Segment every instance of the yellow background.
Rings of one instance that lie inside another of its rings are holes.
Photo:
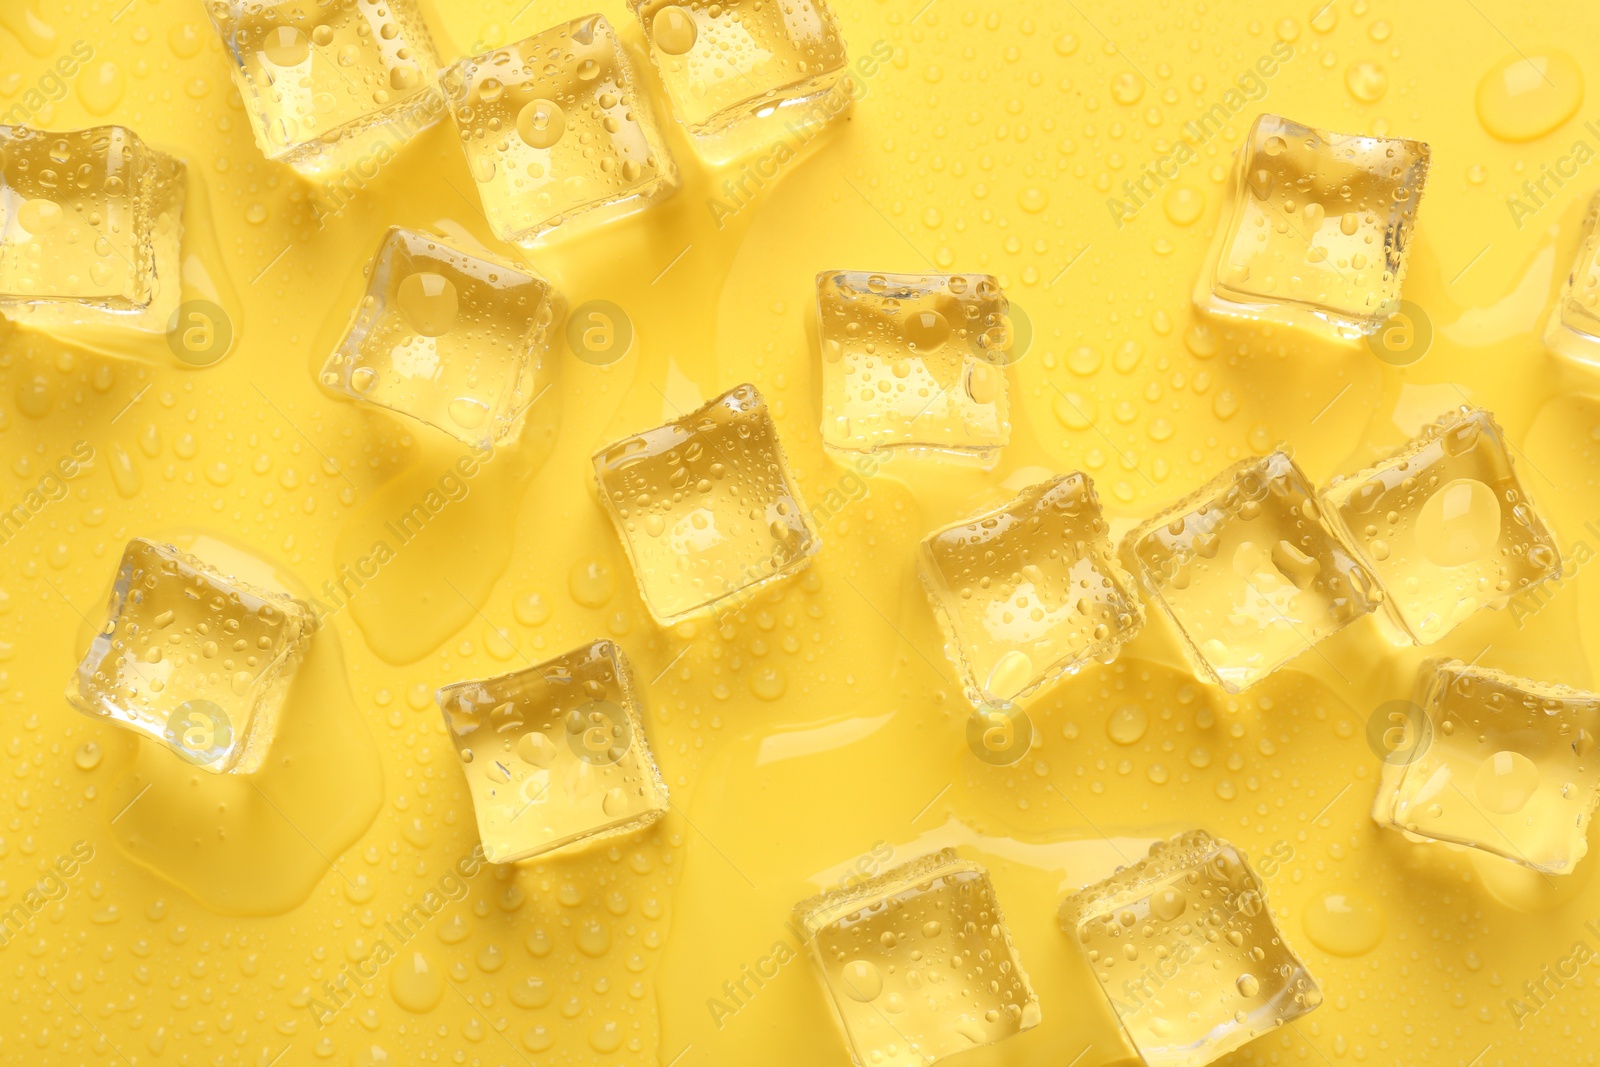
[[[49,889],[27,932],[0,948],[0,1063],[845,1064],[848,1058],[806,963],[791,961],[729,1015],[709,1002],[776,952],[793,902],[839,880],[948,844],[988,866],[1044,1014],[1041,1026],[964,1062],[1095,1067],[1133,1054],[1053,915],[1060,897],[1176,829],[1200,825],[1277,864],[1266,878],[1274,914],[1327,993],[1319,1011],[1233,1055],[1232,1062],[1481,1065],[1575,1062],[1592,1040],[1598,1003],[1587,966],[1520,1021],[1507,1001],[1600,934],[1592,863],[1559,880],[1403,839],[1367,818],[1378,765],[1364,738],[1374,708],[1408,694],[1421,651],[1392,648],[1369,618],[1237,699],[1193,681],[1165,627],[1153,621],[1116,663],[1063,683],[1029,708],[1039,747],[1010,769],[984,766],[966,750],[964,705],[911,565],[921,534],[1055,471],[1090,472],[1119,533],[1238,458],[1287,440],[1315,480],[1370,459],[1456,403],[1490,406],[1516,442],[1519,468],[1576,569],[1544,603],[1479,615],[1431,650],[1550,680],[1590,686],[1600,509],[1600,422],[1591,374],[1562,367],[1538,343],[1600,170],[1588,162],[1520,227],[1505,200],[1585,142],[1600,149],[1600,11],[1590,4],[1380,3],[1289,4],[844,0],[837,6],[853,57],[892,50],[851,113],[792,163],[735,196],[668,125],[685,183],[673,198],[626,222],[530,256],[574,304],[608,299],[633,322],[632,353],[602,368],[558,352],[554,385],[519,447],[498,454],[319,636],[272,769],[250,781],[217,780],[69,708],[61,696],[129,536],[218,535],[279,562],[314,591],[369,554],[384,522],[424,498],[463,450],[439,436],[322,394],[311,374],[336,341],[382,231],[393,223],[489,237],[449,122],[423,135],[320,226],[317,190],[260,156],[199,0],[0,0],[0,113],[55,87],[45,70],[83,41],[94,56],[33,121],[60,130],[114,120],[187,157],[239,303],[236,350],[212,368],[108,359],[14,330],[0,344],[0,495],[10,507],[85,441],[95,460],[0,550],[0,911]],[[1435,329],[1427,357],[1405,369],[1292,332],[1197,320],[1188,298],[1218,216],[1232,149],[1261,109],[1324,128],[1425,139],[1433,156],[1405,290]],[[477,839],[464,781],[431,695],[436,685],[511,669],[609,634],[633,657],[674,810],[655,831],[576,858],[451,878]],[[991,474],[929,472],[895,460],[865,481],[821,453],[812,277],[828,268],[992,271],[1034,324],[1032,347],[1011,372],[1014,441]],[[811,571],[716,625],[655,628],[590,486],[589,453],[746,380],[763,390],[812,507],[833,499]],[[1592,87],[1571,120],[1526,143],[1491,138],[1473,110],[1479,79],[1506,58],[1566,47]],[[1295,54],[1149,205],[1119,227],[1105,204],[1280,40]],[[427,10],[445,61],[588,10],[470,0]],[[383,971],[319,1026],[331,983],[433,890],[448,901]],[[1334,894],[1368,918],[1307,933]],[[80,842],[93,854],[60,883],[46,874]],[[621,3],[600,8],[638,39]]]

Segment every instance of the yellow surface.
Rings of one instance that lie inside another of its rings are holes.
[[[362,294],[361,267],[396,223],[493,243],[449,118],[400,151],[377,153],[325,194],[259,153],[198,0],[0,0],[0,115],[58,130],[119,121],[190,165],[186,285],[234,309],[235,351],[213,366],[116,360],[8,329],[0,343],[4,504],[23,508],[0,547],[0,905],[32,920],[0,949],[0,1063],[845,1064],[848,1056],[788,922],[798,900],[945,846],[986,867],[1040,1004],[1041,1023],[963,1063],[1096,1067],[1132,1056],[1094,979],[1056,923],[1059,899],[1176,830],[1200,825],[1248,852],[1280,924],[1327,997],[1314,1013],[1233,1053],[1232,1063],[1550,1064],[1580,1061],[1592,1041],[1600,904],[1590,858],[1559,879],[1381,830],[1367,816],[1379,765],[1366,741],[1368,716],[1408,694],[1423,655],[1449,655],[1541,680],[1591,687],[1600,504],[1600,382],[1546,354],[1538,340],[1600,177],[1600,11],[1590,4],[1266,4],[852,0],[838,7],[861,97],[847,117],[720,171],[700,166],[676,125],[663,125],[683,187],[639,215],[530,254],[573,307],[610,300],[632,323],[630,352],[605,367],[562,353],[517,445],[485,453],[322,392],[314,379]],[[1119,535],[1236,461],[1288,440],[1313,481],[1369,463],[1463,400],[1492,408],[1567,560],[1567,577],[1464,623],[1428,650],[1395,648],[1369,615],[1237,698],[1193,680],[1169,629],[1155,617],[1110,667],[1093,667],[1027,706],[1039,747],[1012,768],[982,764],[967,750],[964,702],[913,569],[921,536],[1054,473],[1087,469]],[[285,712],[272,765],[252,777],[211,775],[70,708],[63,696],[129,537],[213,534],[275,560],[329,608]],[[1199,320],[1189,307],[1240,138],[1263,109],[1324,129],[1426,140],[1432,156],[1404,290],[1432,328],[1427,357],[1405,367],[1290,330]],[[609,635],[633,661],[674,810],[646,835],[522,870],[482,866],[466,782],[431,695],[439,684],[503,673]],[[825,546],[804,575],[709,625],[654,626],[592,487],[591,453],[747,380],[765,395]],[[824,456],[813,278],[829,269],[993,273],[1033,324],[1031,349],[1010,369],[1012,438],[993,472]],[[426,12],[445,63],[586,13],[550,1],[463,0]],[[639,45],[632,14],[611,1],[600,9]]]

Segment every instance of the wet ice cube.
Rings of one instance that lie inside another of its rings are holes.
[[[46,132],[19,126],[0,126],[0,312],[10,319],[44,328],[115,325],[148,332],[164,332],[181,301],[181,250],[187,174],[183,163],[146,145],[132,130],[115,125],[70,132]]]
[[[259,0],[210,0],[207,7],[232,64],[232,74],[258,145],[268,159],[283,162],[308,175],[324,175],[366,160],[379,161],[442,117],[445,105],[437,86],[439,61],[432,38],[415,0],[356,0],[346,3],[263,2]]]
[[[1578,250],[1558,301],[1547,322],[1544,337],[1545,346],[1559,354],[1579,362],[1592,365],[1600,364],[1600,192],[1590,202],[1582,228]]]
[[[862,884],[813,897],[796,906],[795,917],[805,936],[807,952],[821,981],[856,1067],[925,1067],[947,1056],[1000,1041],[1039,1024],[1040,1006],[1019,960],[986,870],[947,849],[895,868]]]
[[[318,624],[310,605],[286,593],[242,580],[177,547],[137,538],[128,543],[114,582],[108,618],[67,686],[66,699],[81,712],[112,721],[165,744],[192,763],[213,773],[249,773],[261,767],[276,733],[284,697]]]
[[[786,143],[808,140],[818,128],[848,108],[850,96],[831,92],[847,68],[846,46],[835,18],[823,0],[727,0],[713,4],[704,0],[628,0],[644,31],[651,57],[666,90],[674,117],[694,139],[697,152],[712,162],[724,162],[781,139]]]
[[[1267,906],[1264,885],[1238,848],[1197,829],[1154,844],[1146,858],[1065,899],[1058,912],[1063,930],[1076,940],[1131,1041],[1148,1067],[1199,1067],[1315,1009],[1323,1000],[1318,984],[1286,942]]]
[[[1418,839],[1448,842],[1484,850],[1546,874],[1570,873],[1587,851],[1586,830],[1600,796],[1600,771],[1593,752],[1600,733],[1600,695],[1559,685],[1533,681],[1455,660],[1435,659],[1421,665],[1414,702],[1421,714],[1416,721],[1395,726],[1413,732],[1386,760],[1373,809],[1374,821]]]
[[[1092,659],[1108,660],[1142,625],[1142,611],[1130,579],[1117,561],[1090,477],[1077,472],[1029,487],[1002,506],[934,531],[919,546],[919,573],[945,637],[946,652],[956,666],[968,699],[977,706],[1024,697],[1064,673],[1074,672]]]
[[[891,447],[992,465],[1010,438],[1006,373],[1013,338],[1008,301],[993,275],[905,275],[830,270],[817,276],[819,329],[822,350],[823,442],[834,452],[856,453]]]
[[[323,365],[321,382],[335,391],[425,422],[467,443],[484,447],[515,439],[549,353],[551,330],[560,308],[560,296],[540,275],[479,250],[463,250],[436,236],[398,227],[389,229],[369,270],[367,291],[340,346]]]
[[[484,680],[459,682],[439,689],[436,697],[467,777],[486,858],[493,863],[508,863],[560,851],[571,852],[651,825],[668,810],[668,794],[645,737],[638,696],[630,668],[619,646],[602,639],[530,668]]]
[[[1562,576],[1562,564],[1557,543],[1542,521],[1516,471],[1504,434],[1489,411],[1464,407],[1427,426],[1416,438],[1375,466],[1350,477],[1335,480],[1321,492],[1326,514],[1383,589],[1388,617],[1420,645],[1435,643],[1481,607],[1504,608],[1511,598],[1544,581]]]
[[[1197,281],[1193,303],[1213,313],[1309,328],[1331,336],[1354,338],[1374,332],[1398,306],[1409,247],[1430,158],[1428,145],[1419,141],[1330,133],[1266,113],[1257,118],[1241,148],[1208,264]]]
[[[767,404],[754,386],[745,383],[678,419],[595,452],[594,463],[600,497],[627,551],[645,604],[657,621],[667,626],[731,597],[799,572],[822,545],[788,468]]]
[[[1123,560],[1153,602],[1174,623],[1198,675],[1234,693],[1253,684],[1376,606],[1369,575],[1328,528],[1307,478],[1283,450],[1234,465],[1199,490],[1128,534],[1122,545]]]
[[[500,239],[528,246],[559,225],[564,234],[628,215],[669,194],[677,185],[677,172],[628,57],[608,20],[593,14],[455,64],[442,80],[489,226]]]

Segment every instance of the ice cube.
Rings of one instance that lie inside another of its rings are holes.
[[[846,71],[847,53],[836,19],[822,0],[727,0],[713,4],[702,0],[628,0],[644,30],[651,56],[666,90],[674,117],[693,138],[697,152],[712,162],[725,162],[777,141],[805,143],[823,125],[847,109],[851,98],[841,93],[824,100]]]
[[[1418,644],[1436,642],[1481,607],[1504,608],[1513,596],[1563,573],[1560,552],[1517,475],[1502,431],[1488,411],[1463,407],[1424,428],[1419,435],[1381,463],[1348,478],[1337,479],[1322,491],[1325,513],[1382,587],[1388,616]]]
[[[13,320],[43,328],[112,325],[153,333],[165,332],[181,301],[181,250],[187,174],[183,163],[146,145],[132,130],[115,125],[70,132],[46,132],[19,126],[0,126],[0,313]]]
[[[75,708],[92,716],[105,718],[164,744],[199,767],[215,773],[250,773],[262,766],[275,735],[284,697],[318,625],[311,606],[285,592],[253,586],[173,546],[137,538],[127,544],[114,584],[108,618],[69,683],[65,696]]]
[[[817,275],[819,332],[822,350],[823,444],[832,452],[850,454],[894,447],[941,458],[962,458],[990,467],[1010,438],[1006,372],[1012,338],[1007,299],[993,275],[911,275],[832,271]]]
[[[1581,363],[1600,366],[1600,192],[1590,202],[1580,237],[1580,243],[1570,273],[1563,286],[1559,299],[1548,320],[1544,335],[1544,344],[1556,353]]]
[[[1440,841],[1482,849],[1546,874],[1570,873],[1587,851],[1586,830],[1600,796],[1600,771],[1593,752],[1600,733],[1600,694],[1534,681],[1448,659],[1434,659],[1421,665],[1414,701],[1425,716],[1415,743],[1386,760],[1372,813],[1375,821],[1416,839]]]
[[[996,705],[1028,695],[1062,674],[1074,672],[1092,659],[1109,660],[1138,630],[1144,618],[1130,579],[1116,559],[1091,478],[1079,471],[1028,487],[1004,505],[934,531],[919,545],[919,572],[967,696],[975,706]]]
[[[467,777],[486,858],[492,863],[509,863],[559,851],[570,852],[653,824],[668,810],[668,794],[645,738],[638,696],[630,668],[619,646],[602,639],[529,668],[485,680],[460,682],[438,689],[437,698]]]
[[[534,385],[549,354],[551,330],[560,310],[560,295],[538,274],[479,251],[465,251],[433,235],[397,227],[389,229],[370,267],[366,294],[342,342],[322,367],[322,384],[340,393],[427,423],[465,442],[483,447],[515,439],[524,413],[535,397]]]
[[[600,497],[630,558],[645,605],[658,622],[667,626],[729,598],[798,572],[822,546],[789,470],[765,401],[753,385],[744,383],[686,416],[599,450],[593,457]]]
[[[1265,113],[1256,119],[1241,149],[1207,266],[1198,278],[1194,295],[1195,306],[1217,314],[1309,328],[1330,336],[1351,339],[1375,332],[1398,305],[1415,218],[1429,164],[1430,147],[1419,141],[1331,133]]]
[[[986,870],[947,849],[900,866],[861,884],[810,898],[796,906],[794,915],[856,1067],[924,1067],[952,1054],[992,1044],[1039,1024],[1039,1003],[1018,958]]]
[[[1077,941],[1131,1041],[1148,1067],[1199,1067],[1315,1009],[1323,1000],[1318,984],[1285,941],[1266,904],[1264,885],[1237,848],[1197,829],[1154,844],[1145,858],[1063,901],[1059,914],[1063,930]]]
[[[559,225],[565,234],[630,214],[676,189],[677,172],[628,57],[608,20],[591,14],[513,44],[458,61],[442,79],[490,228],[502,240],[528,246]]]
[[[1327,527],[1309,481],[1284,450],[1232,466],[1201,489],[1133,530],[1122,543],[1122,557],[1145,591],[1175,625],[1198,675],[1238,693],[1377,606],[1369,575]]]
[[[232,74],[258,145],[268,159],[286,163],[307,176],[325,175],[365,162],[380,163],[413,136],[438,122],[446,108],[437,84],[440,60],[416,0],[360,0],[348,3],[263,2],[259,0],[210,0],[207,7],[232,64]]]

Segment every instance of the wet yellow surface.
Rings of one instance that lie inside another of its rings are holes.
[[[1540,875],[1496,856],[1408,840],[1369,817],[1381,762],[1368,738],[1429,656],[1449,656],[1545,682],[1594,687],[1587,653],[1600,638],[1600,378],[1547,352],[1540,339],[1575,254],[1600,172],[1600,13],[1592,5],[1108,3],[843,0],[834,7],[850,58],[855,105],[825,126],[800,121],[744,161],[709,168],[672,118],[635,15],[619,2],[599,5],[633,54],[681,187],[633,216],[522,251],[494,239],[450,115],[325,185],[265,159],[200,0],[0,0],[0,121],[65,131],[117,122],[188,165],[182,296],[219,309],[184,346],[105,329],[75,344],[0,323],[0,745],[0,1063],[846,1065],[850,1056],[790,915],[796,902],[946,848],[985,869],[1038,1005],[1038,1025],[948,1062],[1056,1067],[1138,1062],[1094,974],[1056,919],[1061,900],[1178,831],[1203,828],[1247,853],[1285,939],[1323,992],[1319,1008],[1229,1054],[1228,1063],[1546,1064],[1580,1062],[1593,1039],[1600,908],[1592,854],[1569,875]],[[916,545],[931,531],[1074,469],[1089,473],[1117,538],[1237,462],[1287,443],[1312,483],[1371,466],[1464,402],[1494,411],[1522,482],[1561,549],[1563,575],[1470,617],[1424,650],[1368,614],[1236,696],[1197,680],[1171,627],[1155,611],[1120,654],[1025,699],[1034,747],[1009,766],[980,761],[968,745],[970,710],[915,572]],[[232,545],[268,560],[323,611],[263,769],[215,775],[66,702],[64,687],[99,625],[123,547],[132,538]],[[1403,284],[1415,332],[1348,344],[1293,327],[1200,316],[1190,298],[1225,210],[1234,152],[1262,111],[1325,130],[1425,141],[1432,154]],[[672,809],[647,831],[517,867],[484,864],[467,779],[433,696],[437,686],[516,671],[606,637],[630,660]],[[316,379],[367,288],[362,269],[397,224],[529,264],[568,301],[519,437],[487,449],[323,390]],[[713,617],[655,624],[593,483],[595,451],[665,423],[746,381],[761,390],[822,545],[806,570]],[[1022,353],[1007,367],[1009,439],[993,468],[824,452],[815,277],[835,270],[993,275],[1010,299]],[[423,8],[443,66],[589,13],[546,1],[469,0]]]

